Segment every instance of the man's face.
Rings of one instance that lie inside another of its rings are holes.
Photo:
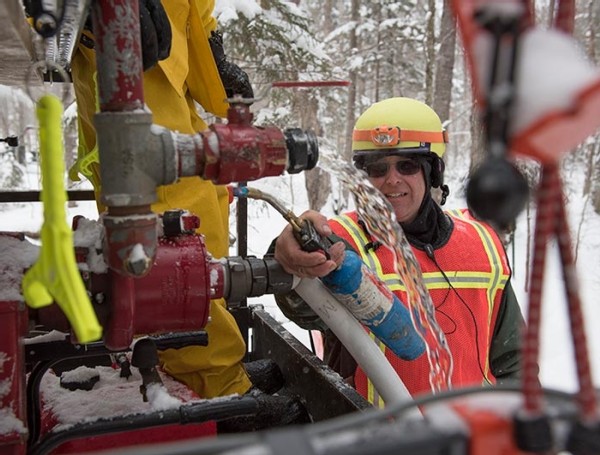
[[[366,164],[365,169],[372,184],[383,193],[392,205],[399,222],[404,223],[411,222],[415,219],[426,192],[426,186],[422,168],[419,161],[411,158],[398,156],[387,156]]]

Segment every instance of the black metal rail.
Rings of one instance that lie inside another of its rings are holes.
[[[41,202],[41,191],[0,191],[0,203],[37,202]],[[95,200],[94,190],[67,190],[67,197],[69,201],[90,201]]]

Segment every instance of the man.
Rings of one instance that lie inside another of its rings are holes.
[[[245,73],[225,59],[220,35],[216,31],[217,24],[213,14],[214,0],[168,0],[162,6],[159,0],[140,0],[140,13],[144,59],[144,100],[152,112],[154,123],[185,134],[193,134],[207,127],[195,108],[195,102],[200,103],[204,109],[221,117],[226,116],[228,105],[224,100],[233,92],[252,99],[252,88]],[[160,353],[161,366],[166,372],[187,385],[203,398],[246,393],[252,386],[242,363],[246,348],[237,325],[222,299],[212,301],[210,311],[211,320],[206,327],[210,341],[207,347],[190,346],[179,349],[169,349]],[[174,208],[186,209],[199,216],[202,221],[199,232],[204,234],[208,251],[215,257],[227,256],[228,250],[228,193],[225,187],[216,185],[196,177],[187,177],[177,183],[157,188],[158,201],[151,208],[158,213]],[[95,54],[93,47],[93,35],[87,31],[79,45],[71,64],[73,80],[77,100],[80,130],[79,171],[89,176],[99,196],[100,181],[97,162],[84,169],[83,165],[96,146],[96,134],[93,124],[93,117],[96,111]]]
[[[453,373],[451,379],[453,387],[493,384],[516,377],[519,371],[519,337],[523,319],[510,283],[510,270],[504,249],[498,237],[491,227],[474,219],[465,211],[445,214],[431,196],[431,188],[441,188],[445,198],[449,192],[443,182],[444,164],[442,160],[447,138],[437,114],[425,104],[409,98],[392,98],[374,104],[359,117],[353,133],[353,160],[356,167],[365,171],[369,180],[389,201],[422,269],[436,312],[436,320],[443,330],[453,357]],[[406,289],[395,272],[394,258],[390,250],[380,245],[370,234],[356,212],[347,213],[328,222],[321,214],[309,211],[301,216],[311,220],[322,235],[334,234],[330,239],[344,241],[335,243],[329,250],[331,259],[327,260],[321,252],[303,252],[295,241],[290,227],[286,227],[275,243],[275,257],[288,272],[304,277],[324,277],[343,261],[345,247],[353,248],[384,282],[397,283],[390,288],[403,302],[407,302]],[[277,296],[277,301],[284,314],[304,328],[325,330],[325,360],[375,405],[382,405],[370,381],[338,340],[298,296],[292,294]],[[413,361],[403,361],[387,349],[384,353],[412,395],[430,392],[429,375],[430,368],[426,354]]]

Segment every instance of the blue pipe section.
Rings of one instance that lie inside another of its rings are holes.
[[[236,197],[241,198],[248,197],[249,192],[248,187],[245,186],[241,187],[233,186],[229,186],[231,187],[233,196]]]
[[[409,311],[399,299],[364,263],[355,251],[347,250],[343,262],[339,268],[322,278],[322,282],[345,307],[382,342],[400,358],[406,360],[414,360],[425,352],[425,343],[414,327],[412,323]]]

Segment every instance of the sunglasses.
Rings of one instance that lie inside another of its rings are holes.
[[[389,173],[390,166],[395,165],[396,171],[402,175],[408,176],[417,174],[421,169],[421,162],[414,160],[404,160],[393,163],[389,163],[385,161],[380,161],[367,164],[363,167],[369,178],[380,178],[385,176]]]

